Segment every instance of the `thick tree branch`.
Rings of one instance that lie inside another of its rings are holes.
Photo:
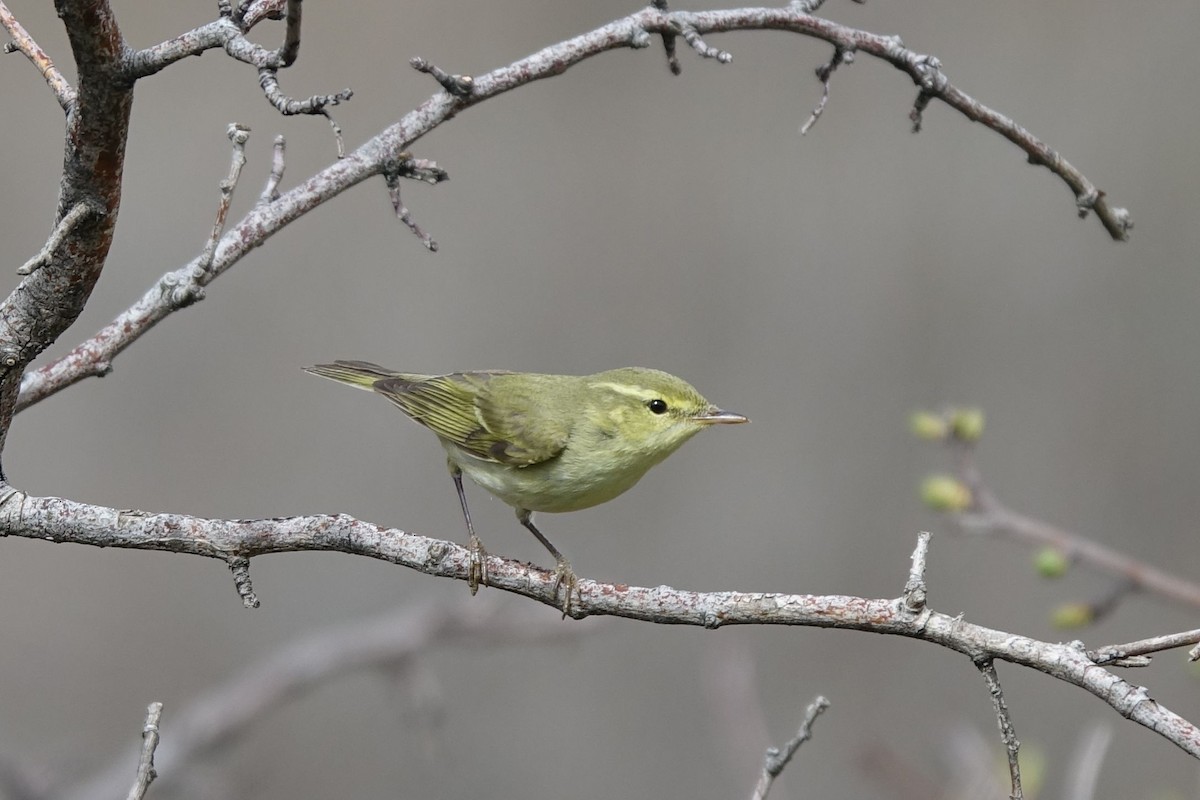
[[[667,587],[645,588],[580,579],[570,614],[575,619],[601,614],[664,624],[692,625],[713,629],[729,625],[791,625],[864,631],[926,640],[966,655],[976,663],[990,658],[1023,665],[1087,690],[1123,715],[1154,731],[1195,757],[1200,757],[1200,728],[1155,702],[1144,688],[1135,686],[1093,662],[1081,645],[1045,642],[984,627],[926,608],[914,614],[904,596],[894,599],[741,592],[690,592]],[[471,551],[454,543],[375,525],[343,515],[250,520],[224,520],[108,508],[54,497],[33,497],[0,483],[0,534],[52,541],[202,555],[227,561],[283,552],[332,551],[361,555],[393,563],[431,575],[468,581],[472,565]],[[555,572],[489,554],[487,561],[488,585],[558,608]]]
[[[24,367],[63,333],[82,311],[101,273],[113,238],[120,199],[125,150],[132,99],[132,84],[119,78],[121,61],[127,49],[108,3],[103,0],[57,0],[56,8],[65,25],[78,71],[78,88],[68,111],[63,171],[54,226],[59,231],[72,211],[86,209],[57,241],[57,247],[37,254],[38,268],[26,277],[0,306],[0,451],[7,436]]]

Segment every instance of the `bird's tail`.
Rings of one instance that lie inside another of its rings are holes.
[[[320,364],[303,368],[306,372],[369,391],[374,389],[376,382],[391,378],[413,377],[405,374],[391,371],[370,362],[339,360],[331,364]]]

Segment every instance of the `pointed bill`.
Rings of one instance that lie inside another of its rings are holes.
[[[748,418],[742,415],[723,410],[715,406],[710,406],[709,408],[693,417],[696,422],[707,424],[737,424],[749,422]]]

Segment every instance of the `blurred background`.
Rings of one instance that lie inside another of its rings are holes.
[[[660,47],[611,53],[468,111],[412,148],[451,172],[442,186],[403,185],[405,202],[442,248],[432,255],[394,217],[381,179],[359,187],[288,227],[115,361],[112,376],[82,383],[19,415],[3,459],[10,480],[24,490],[113,506],[231,518],[339,512],[433,536],[464,540],[458,505],[436,441],[381,400],[304,375],[300,366],[346,357],[422,372],[485,368],[584,373],[632,363],[674,371],[754,424],[699,436],[618,501],[576,514],[542,517],[543,529],[587,578],[688,588],[898,596],[919,529],[935,530],[929,570],[931,607],[980,624],[1051,640],[1082,638],[1092,647],[1195,627],[1195,612],[1138,596],[1084,632],[1052,628],[1052,608],[1104,592],[1106,580],[1080,569],[1055,583],[1036,577],[1029,551],[1009,542],[956,535],[920,506],[915,488],[945,455],[908,434],[909,411],[946,402],[982,405],[989,418],[979,457],[987,482],[1010,505],[1190,577],[1200,562],[1198,245],[1200,4],[1174,2],[827,3],[824,14],[938,56],[954,84],[1044,138],[1134,216],[1133,241],[1115,244],[1094,218],[1079,221],[1067,187],[995,134],[934,102],[916,136],[907,118],[916,90],[907,76],[865,55],[836,72],[828,111],[805,138],[797,132],[822,93],[812,71],[832,54],[828,44],[778,32],[710,36],[735,59],[724,67],[681,48],[682,76],[670,76]],[[968,660],[931,645],[848,632],[777,628],[706,631],[587,620],[570,644],[433,648],[406,680],[371,674],[342,678],[269,713],[205,768],[225,797],[723,797],[748,795],[766,747],[791,736],[813,694],[833,701],[777,796],[897,798],[900,772],[943,784],[976,733],[1004,793],[1003,757],[985,684]],[[466,587],[354,556],[297,553],[253,561],[260,610],[243,610],[225,566],[213,560],[6,539],[0,549],[0,755],[63,782],[124,759],[132,780],[145,704],[165,702],[162,754],[170,750],[172,713],[298,637],[409,604],[462,601]],[[286,190],[334,158],[329,126],[321,118],[280,118],[262,98],[253,70],[213,51],[138,84],[120,220],[109,263],[84,316],[44,358],[62,355],[203,248],[229,161],[228,122],[254,129],[231,221],[253,205],[269,168],[273,135],[288,137]],[[306,3],[301,57],[281,83],[296,98],[353,87],[354,100],[333,110],[354,148],[439,88],[406,64],[418,54],[455,73],[481,73],[636,10],[630,2]],[[998,665],[1025,756],[1043,762],[1043,797],[1062,795],[1073,750],[1096,724],[1114,728],[1099,797],[1196,797],[1196,762],[1086,693],[1025,669]],[[0,292],[16,286],[15,268],[42,245],[53,217],[62,152],[62,112],[23,56],[0,59],[3,270]],[[214,18],[216,3],[113,3],[131,46],[146,47]],[[547,556],[502,503],[468,486],[477,525],[491,552],[547,564]],[[1182,716],[1200,720],[1197,677],[1179,650],[1128,676]],[[9,6],[70,77],[70,51],[50,4],[15,0]],[[283,28],[264,23],[255,38],[274,47]]]

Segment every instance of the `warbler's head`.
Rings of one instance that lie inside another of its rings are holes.
[[[593,375],[586,379],[589,393],[588,415],[596,430],[598,447],[625,450],[628,454],[653,459],[654,463],[664,458],[701,430],[713,424],[731,424],[748,422],[747,417],[722,410],[708,401],[689,383],[668,373],[653,369],[633,367],[612,370]]]

